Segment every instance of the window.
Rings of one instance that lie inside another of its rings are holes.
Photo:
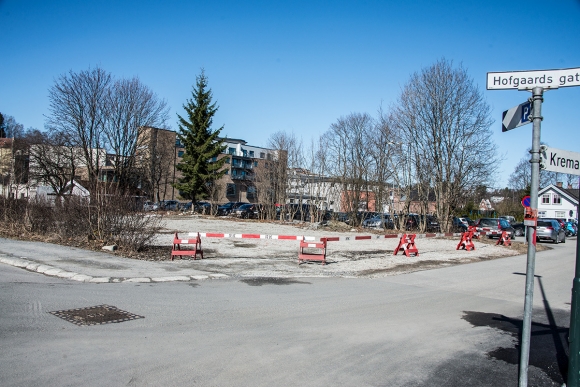
[[[242,153],[243,157],[247,157],[247,151],[244,149],[242,149]]]
[[[183,157],[184,153],[184,152],[185,151],[181,150],[179,151],[178,152],[178,157]]]
[[[258,167],[258,163],[256,160],[253,165],[255,166],[253,167]]]
[[[267,156],[268,161],[269,160],[272,160],[272,154],[269,153]]]
[[[229,164],[230,162],[230,158],[229,157],[225,157],[225,163]]]
[[[264,152],[260,152],[260,158],[263,159],[265,158],[265,153]]]
[[[236,194],[236,188],[235,184],[228,183],[226,189],[226,196],[235,196]]]
[[[249,151],[249,157],[253,158],[254,156],[254,151]]]
[[[542,197],[542,204],[550,204],[550,194],[543,194]]]
[[[228,149],[228,154],[233,155],[236,153],[236,149],[232,147],[231,147],[229,148]]]
[[[229,170],[226,169],[225,171],[225,175],[228,175],[229,174]]]
[[[564,211],[555,211],[555,217],[559,219],[565,219],[566,217],[566,212]]]
[[[212,156],[211,162],[216,162],[217,161],[217,157],[215,155],[213,158]]]
[[[561,198],[559,194],[553,194],[552,199],[553,201],[552,202],[553,204],[557,204],[560,205],[561,203]]]
[[[247,194],[246,195],[248,199],[252,199],[256,197],[256,187],[254,186],[248,186],[247,190]]]

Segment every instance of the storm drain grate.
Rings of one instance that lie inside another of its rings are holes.
[[[54,315],[79,326],[99,325],[103,324],[116,323],[138,319],[144,317],[121,310],[113,306],[105,305],[97,305],[99,306],[48,312]]]

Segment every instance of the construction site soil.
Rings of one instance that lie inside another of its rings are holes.
[[[327,237],[340,237],[340,241],[328,242],[326,266],[317,261],[298,263],[299,242],[295,240],[226,238],[202,238],[203,259],[194,260],[189,257],[191,264],[200,270],[225,274],[234,277],[262,278],[307,277],[380,277],[461,264],[525,254],[527,247],[521,237],[509,246],[496,245],[497,240],[484,237],[474,241],[475,250],[457,249],[460,237],[429,237],[419,234],[415,240],[419,255],[407,257],[401,252],[395,255],[394,251],[399,243],[399,238],[379,238],[368,240],[353,240],[355,236],[367,235],[378,236],[396,232],[391,230],[355,229],[341,222],[331,222],[326,225],[303,223],[274,222],[183,214],[163,217],[163,231],[157,235],[154,245],[145,251],[127,255],[131,258],[158,261],[169,260],[172,243],[175,232],[181,238],[191,238],[198,233],[281,235],[290,235],[320,238]],[[541,244],[537,245],[538,252],[550,247]]]

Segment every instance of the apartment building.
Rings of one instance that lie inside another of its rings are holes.
[[[249,145],[242,139],[222,138],[226,147],[224,152],[212,160],[226,159],[224,166],[226,174],[216,181],[209,199],[218,203],[233,201],[258,202],[257,183],[260,179],[261,172],[268,168],[278,158],[275,150]],[[183,200],[182,195],[172,186],[182,175],[177,166],[182,160],[185,153],[185,147],[180,141],[175,131],[148,127],[143,129],[140,135],[138,150],[138,158],[142,164],[147,164],[148,180],[151,182],[147,190],[151,198],[156,201],[167,200]]]

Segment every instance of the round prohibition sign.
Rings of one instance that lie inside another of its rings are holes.
[[[522,199],[521,203],[523,207],[530,207],[530,205],[531,199],[529,195],[528,195],[523,198]]]

